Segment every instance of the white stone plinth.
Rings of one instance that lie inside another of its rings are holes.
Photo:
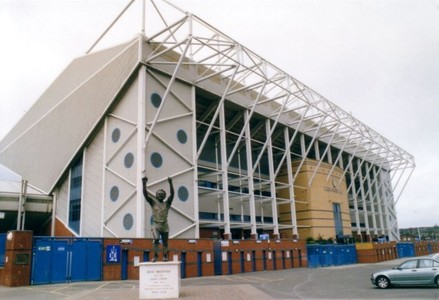
[[[170,262],[147,262],[139,263],[139,299],[159,299],[178,298],[180,290],[180,262],[176,261]]]

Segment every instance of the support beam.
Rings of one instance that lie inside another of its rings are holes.
[[[250,224],[251,222],[251,235],[253,239],[257,239],[256,209],[255,200],[254,180],[253,176],[255,175],[247,169],[249,196]],[[252,154],[251,137],[251,133],[249,124],[249,120],[251,117],[251,112],[247,111],[244,112],[245,124],[245,144],[246,156],[247,168],[252,165]]]
[[[146,202],[143,195],[143,186],[142,179],[146,174],[145,155],[146,157],[146,144],[144,144],[145,139],[146,107],[146,87],[147,83],[146,78],[146,67],[142,65],[138,71],[137,119],[137,151],[136,158],[137,156],[136,165],[137,163],[136,181],[136,238],[146,238],[146,230],[145,215],[146,211],[145,206]]]
[[[292,166],[291,155],[290,147],[288,141],[290,140],[289,137],[289,131],[287,127],[285,127],[284,130],[284,134],[285,144],[289,146],[286,147],[286,153],[287,175],[288,181],[289,189],[288,187],[291,202],[290,203],[291,221],[293,238],[299,238],[299,236],[297,226],[297,217],[295,203],[295,199],[294,182]],[[297,132],[296,130],[294,134],[293,135],[293,139]]]
[[[222,102],[219,108],[220,137],[220,150],[221,164],[222,178],[223,200],[222,198],[223,206],[223,210],[225,226],[224,231],[224,239],[231,239],[230,212],[229,193],[228,184],[228,168],[226,163],[227,157],[226,128],[225,115],[224,102]]]
[[[278,217],[277,219],[278,213],[277,205],[276,186],[276,179],[274,171],[273,153],[271,135],[272,135],[272,131],[270,127],[270,119],[267,119],[266,122],[267,144],[267,151],[269,168],[270,186],[271,204],[272,210],[273,224],[274,228],[273,229],[273,234],[276,238],[280,238],[279,232]]]

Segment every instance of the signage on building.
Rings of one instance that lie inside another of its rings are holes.
[[[324,191],[329,192],[340,194],[342,194],[342,191],[336,187],[339,185],[337,185],[336,180],[335,178],[332,178],[332,185],[331,187],[325,186],[324,187]]]
[[[109,263],[118,263],[120,262],[121,250],[120,245],[107,245],[106,248],[106,262]]]

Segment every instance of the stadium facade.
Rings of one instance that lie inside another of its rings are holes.
[[[176,194],[169,216],[171,238],[214,238],[235,239],[269,237],[278,238],[318,238],[342,240],[349,238],[365,241],[382,238],[393,241],[399,239],[396,204],[415,166],[414,157],[302,83],[194,15],[181,12],[181,18],[165,23],[160,31],[146,34],[144,28],[133,40],[102,50],[90,52],[72,61],[0,143],[0,162],[18,174],[33,187],[47,195],[53,195],[52,234],[88,237],[125,237],[150,238],[151,211],[143,197],[141,179],[145,174],[149,177],[148,188],[153,194],[160,188],[168,190],[167,177],[173,177]],[[176,9],[172,5],[159,13],[166,18],[166,9]]]

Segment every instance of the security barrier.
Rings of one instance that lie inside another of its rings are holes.
[[[0,268],[2,268],[4,267],[5,259],[6,240],[6,234],[0,234]]]
[[[439,242],[435,241],[412,243],[385,242],[381,243],[360,243],[353,245],[306,245],[304,241],[288,240],[222,240],[200,239],[170,239],[169,244],[169,260],[181,262],[181,278],[234,274],[249,272],[278,270],[305,267],[324,267],[366,262],[371,263],[404,257],[424,255],[439,252]],[[153,254],[153,243],[152,239],[110,238],[34,237],[30,231],[13,231],[0,235],[0,261],[3,253],[4,268],[0,267],[0,285],[15,286],[61,282],[96,280],[135,280],[139,278],[139,263],[151,261]],[[2,251],[2,242],[5,246]]]
[[[104,244],[103,280],[135,279],[139,278],[139,274],[138,263],[151,261],[153,255],[153,241],[150,239],[122,239],[106,238]],[[181,278],[205,276],[214,276],[214,254],[213,241],[209,240],[195,239],[172,239],[168,241],[169,245],[169,261],[181,261]],[[158,260],[162,260],[161,253]],[[122,259],[122,253],[125,258],[127,259]],[[123,278],[120,274],[124,274]]]
[[[311,244],[312,245],[307,245],[308,267],[313,268],[318,267],[335,266],[351,264],[357,263],[357,254],[356,250],[355,245],[341,245],[331,244],[327,245]]]
[[[412,243],[397,243],[396,247],[397,249],[398,257],[400,258],[411,257],[415,256],[415,251],[414,244]]]
[[[200,239],[170,239],[169,244],[169,259],[181,261],[181,278],[220,275],[269,270],[276,270],[307,266],[305,242],[285,240],[222,240]],[[104,239],[104,254],[105,260],[103,264],[103,280],[137,279],[139,275],[138,263],[148,261],[152,258],[152,239]],[[126,252],[126,260],[117,257],[121,255]],[[163,259],[159,255],[159,260]],[[111,255],[112,259],[108,259]]]
[[[355,244],[356,249],[357,253],[357,259],[358,263],[375,263],[390,260],[397,259],[397,250],[395,242],[374,242],[372,243],[359,243]]]
[[[420,256],[427,255],[435,253],[439,253],[439,243],[432,241],[418,241],[414,243],[414,248],[415,254],[416,256]]]
[[[220,275],[233,274],[246,272],[263,271],[269,271],[294,268],[297,267],[307,266],[306,255],[302,257],[302,253],[306,253],[306,248],[304,242],[299,241],[283,240],[236,240],[232,241],[219,241],[215,242],[215,249],[220,249],[215,252],[215,257],[216,265],[222,267],[216,270],[215,274]]]
[[[32,255],[32,262],[31,285],[41,284],[58,283],[80,281],[92,281],[101,280],[102,270],[102,239],[74,238],[67,237],[61,238],[35,237],[33,242]]]

